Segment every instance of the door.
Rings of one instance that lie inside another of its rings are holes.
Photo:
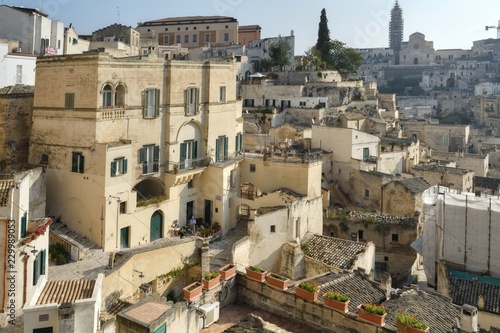
[[[164,323],[156,329],[153,333],[166,333],[166,323]]]
[[[33,329],[33,333],[53,333],[53,328],[51,327],[45,327],[47,328],[43,328]]]
[[[370,152],[369,148],[363,148],[363,161],[368,161],[370,158]]]
[[[162,238],[162,213],[159,211],[157,211],[152,215],[150,223],[150,242],[152,242],[158,239]]]
[[[186,208],[186,225],[188,220],[189,221],[194,214],[194,201],[191,201],[187,203]]]
[[[204,220],[206,223],[211,224],[212,218],[212,206],[213,204],[211,200],[205,200]]]
[[[124,228],[123,227],[120,231],[120,247],[121,249],[130,247],[129,246],[129,236],[130,228],[128,227]]]

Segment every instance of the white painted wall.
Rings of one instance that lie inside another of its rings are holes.
[[[36,57],[22,54],[10,53],[13,50],[8,50],[8,43],[0,43],[0,58],[3,61],[0,61],[0,88],[17,84],[34,85],[35,77]],[[21,71],[18,76],[18,66],[21,66]]]

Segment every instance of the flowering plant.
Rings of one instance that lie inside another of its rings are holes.
[[[386,312],[384,305],[368,304],[364,304],[363,307],[364,310],[369,313],[380,315],[384,315]]]
[[[303,282],[299,284],[299,288],[303,289],[312,293],[314,293],[318,291],[318,288],[316,283],[310,282]]]
[[[43,235],[45,232],[47,228],[47,225],[44,224],[39,226],[32,232],[38,235]]]
[[[327,298],[342,302],[345,302],[349,300],[349,297],[346,295],[334,291],[330,291],[324,295],[324,298]]]

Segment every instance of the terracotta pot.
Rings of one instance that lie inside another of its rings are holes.
[[[325,307],[331,308],[338,311],[343,313],[347,313],[348,311],[348,306],[350,302],[350,300],[343,302],[325,297],[323,297],[323,300]]]
[[[265,281],[265,277],[267,273],[267,271],[263,271],[260,273],[252,270],[247,267],[246,270],[246,276],[251,279],[261,282],[263,282]]]
[[[425,333],[429,332],[429,326],[428,328],[424,330],[408,326],[407,328],[406,326],[406,331],[404,332],[409,333]]]
[[[236,273],[236,266],[232,264],[227,264],[219,269],[219,272],[221,276],[222,280],[226,281],[232,278]]]
[[[383,327],[385,324],[385,318],[387,314],[387,313],[383,315],[379,315],[367,312],[363,309],[362,305],[357,306],[358,312],[358,317],[363,320],[369,322],[378,326]]]
[[[196,298],[201,295],[203,286],[203,284],[199,282],[195,282],[183,288],[183,290],[184,298],[189,301],[190,301]]]
[[[282,290],[284,290],[288,289],[288,286],[289,280],[276,274],[271,273],[267,275],[266,276],[266,281],[269,286]],[[278,276],[284,279],[284,280],[274,277],[274,276]]]
[[[203,285],[203,289],[210,290],[216,287],[220,284],[220,280],[221,276],[219,274],[218,276],[210,280],[205,280],[203,277],[202,281]]]
[[[296,287],[295,285],[295,292],[297,296],[307,301],[312,302],[316,302],[318,295],[318,291],[317,291],[313,293],[308,291],[301,288],[297,285]]]

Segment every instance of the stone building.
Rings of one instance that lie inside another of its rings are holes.
[[[391,11],[391,19],[389,25],[389,48],[393,50],[396,54],[396,60],[395,64],[399,66],[399,51],[401,50],[403,39],[404,24],[403,13],[402,9],[399,5],[398,1],[396,0],[395,4]]]
[[[485,177],[475,176],[474,179],[474,193],[481,193],[487,195],[496,195],[496,196],[500,195],[500,179],[496,178]]]
[[[485,96],[480,98],[479,113],[479,123],[492,129],[497,130],[500,126],[500,96]]]
[[[418,177],[422,177],[425,181],[431,185],[439,185],[466,192],[472,192],[474,184],[474,172],[466,169],[457,168],[442,166],[434,164],[420,164],[413,166],[411,173]]]
[[[210,63],[179,61],[165,61],[161,59],[113,58],[105,54],[90,54],[38,59],[30,158],[31,163],[43,163],[47,165],[48,199],[47,208],[51,215],[60,216],[68,226],[107,251],[145,244],[166,236],[174,222],[183,227],[191,216],[203,219],[204,223],[219,222],[225,232],[232,226],[229,214],[230,182],[231,171],[236,172],[242,143],[241,104],[236,101],[234,65],[230,63]]]
[[[431,65],[434,61],[434,55],[435,51],[433,46],[433,42],[425,40],[425,35],[419,32],[415,32],[409,36],[409,40],[401,50],[400,53],[400,65]]]
[[[261,39],[261,32],[262,28],[258,25],[248,25],[244,26],[239,26],[238,31],[238,43],[247,46],[252,41]]]
[[[35,70],[36,58],[33,54],[22,53],[22,50],[19,46],[20,42],[3,39],[0,39],[0,57],[2,60],[0,63],[0,88],[19,84],[26,85],[34,85],[35,79]]]

